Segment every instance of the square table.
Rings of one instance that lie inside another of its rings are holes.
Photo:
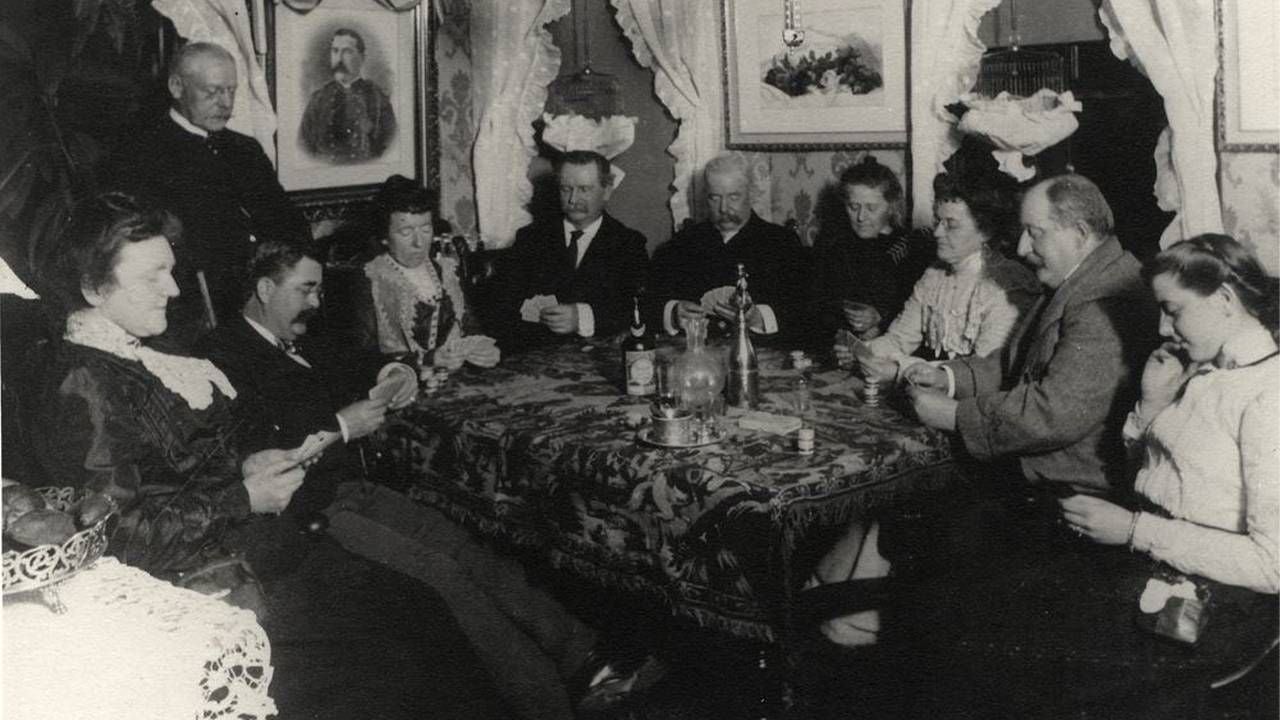
[[[592,582],[663,602],[676,614],[739,637],[772,642],[783,632],[795,586],[793,561],[798,544],[808,530],[904,503],[950,485],[958,474],[947,434],[924,427],[888,403],[870,408],[860,400],[862,380],[841,369],[819,369],[810,376],[816,449],[811,455],[796,453],[792,436],[740,429],[732,415],[723,419],[727,433],[719,442],[699,448],[660,449],[637,442],[637,430],[649,413],[648,399],[625,396],[618,342],[576,340],[510,357],[491,370],[467,367],[453,373],[441,388],[391,419],[378,442],[393,473],[408,473],[410,495],[485,535],[537,549],[553,564]],[[782,351],[759,349],[761,410],[790,412],[797,370],[784,369]]]

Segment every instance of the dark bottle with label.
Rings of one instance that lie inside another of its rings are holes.
[[[633,301],[633,320],[629,334],[622,342],[623,362],[627,395],[644,396],[652,394],[656,391],[656,353],[655,346],[648,334],[640,316],[638,296]]]

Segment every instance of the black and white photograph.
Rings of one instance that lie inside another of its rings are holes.
[[[1280,61],[1277,0],[0,0],[0,720],[1280,720]]]

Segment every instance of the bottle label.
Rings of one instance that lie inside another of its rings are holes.
[[[655,360],[656,354],[654,350],[626,351],[624,358],[626,374],[626,389],[628,395],[648,395],[656,392]]]

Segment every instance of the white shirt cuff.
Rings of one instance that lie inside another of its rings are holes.
[[[779,328],[775,314],[769,305],[760,304],[756,306],[760,312],[764,326],[763,334],[767,335],[777,333]]]
[[[345,422],[340,414],[335,414],[336,419],[338,424],[343,442],[345,443],[349,442],[349,432]]]
[[[578,315],[578,327],[577,334],[582,337],[587,338],[594,336],[595,331],[594,314],[590,305],[586,303],[575,303]]]
[[[941,366],[947,378],[947,396],[954,399],[956,388],[956,384],[954,372],[952,368],[944,364]]]
[[[675,327],[673,323],[673,310],[678,303],[678,300],[670,300],[664,305],[662,317],[662,321],[664,330],[668,335],[675,335],[679,333],[679,328]]]

